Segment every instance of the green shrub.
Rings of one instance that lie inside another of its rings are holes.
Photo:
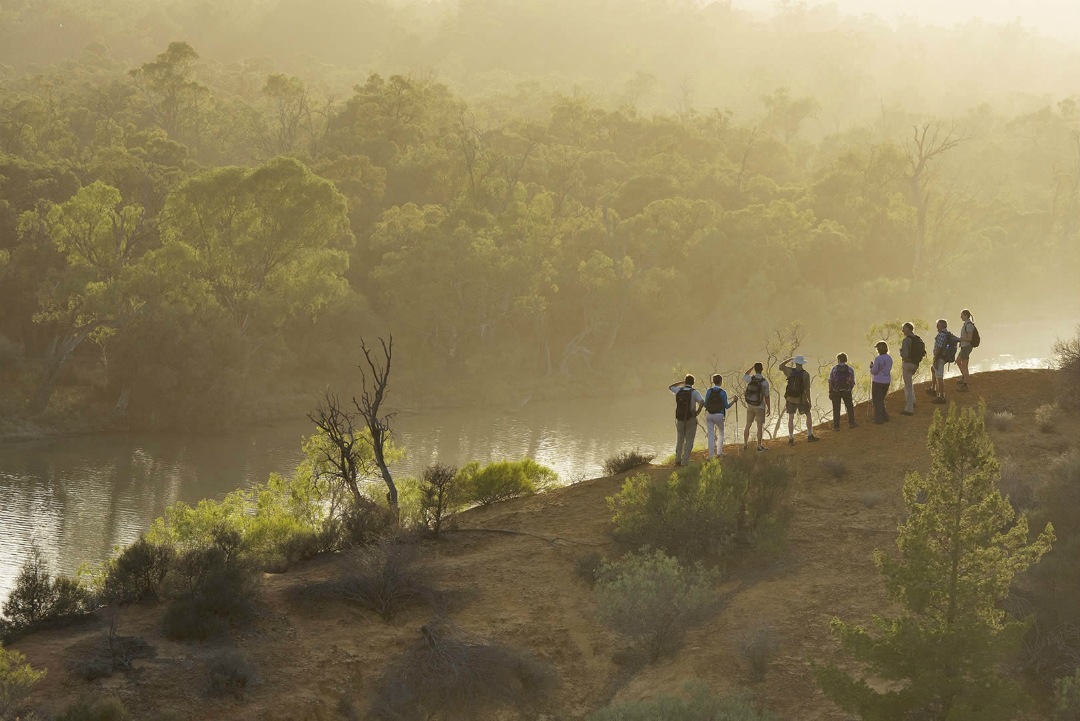
[[[229,694],[237,696],[241,695],[246,688],[254,682],[255,678],[254,668],[243,653],[235,649],[228,649],[215,654],[208,662],[208,692],[212,695],[222,695]]]
[[[552,470],[539,464],[530,458],[519,461],[496,461],[483,466],[476,462],[468,464],[459,471],[457,482],[462,490],[462,498],[465,503],[474,503],[485,506],[497,502],[517,497],[531,495],[555,485],[558,480],[557,474]]]
[[[35,685],[46,676],[46,671],[33,669],[22,654],[16,651],[6,649],[0,644],[0,719],[7,719],[9,714],[15,712],[30,693]]]
[[[989,413],[987,417],[987,425],[995,430],[1004,432],[1010,430],[1015,417],[1013,413],[1007,410],[1003,411]]]
[[[846,461],[839,457],[831,456],[820,459],[819,464],[823,472],[828,476],[834,479],[838,480],[846,476],[849,471]]]
[[[556,681],[550,666],[537,660],[529,653],[494,643],[467,640],[455,629],[435,623],[421,628],[422,638],[383,674],[372,706],[374,718],[398,721],[425,721],[435,714],[454,713],[473,718],[491,718],[488,714],[480,715],[480,711],[497,705],[520,707],[538,702]]]
[[[136,541],[122,550],[119,555],[107,563],[101,591],[107,603],[126,604],[158,597],[159,591],[175,557],[175,550],[170,546],[154,544],[142,536]]]
[[[126,708],[116,697],[106,697],[92,700],[85,698],[80,699],[66,706],[56,718],[55,721],[125,721],[129,718]]]
[[[1035,420],[1036,426],[1042,433],[1050,433],[1055,430],[1058,422],[1058,409],[1056,405],[1050,404],[1044,404],[1036,409],[1035,414]]]
[[[589,721],[771,721],[774,717],[755,708],[746,694],[739,694],[723,696],[714,694],[702,682],[689,682],[685,688],[685,697],[661,696],[651,701],[629,702],[615,705],[594,713],[587,717]]]
[[[655,458],[655,454],[644,454],[636,450],[631,451],[623,451],[605,460],[603,467],[605,475],[612,476],[619,474],[650,463]]]
[[[367,547],[354,549],[348,553],[341,577],[334,584],[335,590],[346,599],[378,613],[383,620],[390,621],[405,608],[419,604],[438,605],[439,593],[430,582],[428,569],[418,562],[418,556],[412,548],[393,541],[384,541]]]
[[[429,466],[424,470],[419,480],[418,495],[418,522],[423,528],[437,537],[444,526],[462,506],[460,480],[457,469],[443,464],[436,463]]]
[[[11,634],[72,619],[90,612],[93,605],[90,593],[75,580],[64,576],[53,577],[39,547],[35,543],[30,550],[30,556],[21,568],[16,578],[14,586],[3,606],[2,612],[5,619],[5,633]]]
[[[1080,668],[1077,668],[1072,675],[1057,679],[1054,684],[1054,701],[1055,721],[1080,721]]]
[[[700,564],[684,568],[677,560],[658,550],[628,555],[618,561],[603,564],[598,574],[595,592],[601,621],[630,640],[636,649],[644,653],[651,662],[679,647],[687,630],[705,621],[718,610],[718,599],[714,586],[719,577],[717,572],[704,569]]]
[[[690,557],[710,555],[721,560],[727,559],[739,548],[773,550],[783,542],[790,515],[789,501],[791,474],[784,462],[763,458],[760,454],[750,458],[735,457],[722,467],[718,460],[681,469],[660,482],[642,474],[628,479],[619,493],[607,500],[613,513],[614,532],[618,539],[663,549],[677,556]]]
[[[233,531],[223,530],[217,533],[209,545],[189,549],[178,555],[165,581],[165,593],[171,599],[163,619],[166,636],[180,640],[202,640],[223,635],[231,624],[243,623],[252,615],[257,594],[258,584],[254,568],[246,555],[240,535]]]

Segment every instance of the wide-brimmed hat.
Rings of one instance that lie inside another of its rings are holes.
[[[797,356],[793,359],[795,364],[798,365],[804,365],[805,363],[805,359],[803,356],[799,355],[800,356]]]

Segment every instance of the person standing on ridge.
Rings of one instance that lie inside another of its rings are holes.
[[[706,423],[708,458],[720,457],[724,456],[723,450],[725,433],[726,410],[736,403],[739,397],[735,395],[729,403],[726,391],[722,389],[722,375],[715,373],[712,377],[713,385],[706,392],[704,400],[706,415]],[[717,434],[719,439],[718,443],[714,444]]]
[[[902,341],[900,351],[902,362],[902,375],[905,392],[905,406],[901,413],[906,416],[914,415],[915,400],[914,377],[922,360],[926,355],[926,348],[922,339],[914,333],[913,323],[905,322],[902,328],[904,337]]]
[[[956,359],[956,364],[961,373],[961,379],[958,385],[958,390],[962,392],[968,391],[969,368],[969,359],[972,349],[980,344],[980,338],[970,310],[964,309],[961,313],[962,326],[959,338],[959,352]]]
[[[885,400],[891,381],[891,372],[894,361],[888,352],[888,344],[884,341],[880,341],[875,345],[878,354],[870,365],[870,370],[872,377],[872,398],[875,414],[875,424],[882,424],[890,420],[885,404]]]
[[[833,406],[833,430],[838,431],[840,427],[841,401],[846,409],[849,427],[854,428],[858,425],[855,418],[852,394],[856,383],[854,368],[847,364],[848,358],[846,353],[838,353],[837,358],[837,365],[831,370],[828,381],[829,387],[829,396]]]
[[[820,439],[813,433],[813,426],[811,412],[810,375],[803,367],[806,359],[800,355],[783,361],[779,367],[787,379],[785,394],[786,410],[789,417],[788,423],[789,429],[789,445],[794,445],[794,417],[796,413],[805,415],[808,438],[808,442],[816,442]],[[789,366],[790,362],[794,362],[794,367]]]
[[[693,388],[695,381],[694,375],[688,374],[682,383],[676,383],[669,386],[669,390],[675,395],[676,403],[675,415],[676,419],[677,437],[675,453],[676,466],[681,466],[689,464],[697,428],[697,417],[704,405],[704,400],[699,392]]]
[[[757,451],[764,451],[768,449],[762,444],[763,436],[763,428],[765,417],[769,415],[771,410],[771,389],[769,381],[763,377],[763,364],[758,362],[746,371],[743,378],[744,384],[743,403],[747,411],[747,419],[744,432],[744,443],[743,450],[747,449],[751,427],[756,423],[757,429]]]
[[[932,404],[946,404],[944,377],[945,365],[954,361],[957,348],[957,339],[948,329],[946,319],[939,319],[936,324],[937,331],[934,344],[932,374],[932,386],[927,392],[934,397]]]

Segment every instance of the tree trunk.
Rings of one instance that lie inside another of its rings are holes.
[[[93,330],[107,324],[96,322],[80,328],[66,330],[61,336],[54,337],[45,354],[43,376],[30,405],[30,413],[35,416],[43,413],[47,408],[60,372],[72,353]]]

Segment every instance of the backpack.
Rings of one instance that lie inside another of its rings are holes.
[[[924,341],[917,335],[913,334],[910,349],[910,356],[908,361],[917,365],[926,357],[926,347]]]
[[[955,362],[959,342],[959,338],[951,333],[947,333],[947,337],[939,359],[941,362],[948,364]]]
[[[980,346],[981,340],[980,335],[978,330],[974,323],[972,323],[973,329],[972,337],[970,341],[972,348],[976,348]]]
[[[801,402],[804,392],[804,370],[797,368],[788,376],[785,392],[785,398],[792,402],[796,403]]]
[[[855,385],[854,378],[854,371],[851,365],[836,366],[838,371],[836,382],[836,390],[840,392],[849,392],[853,390]]]
[[[760,406],[762,402],[763,390],[763,378],[753,375],[747,385],[743,395],[743,400],[746,405],[755,406]]]
[[[705,405],[707,413],[713,414],[726,412],[726,408],[724,400],[724,393],[721,389],[711,388],[706,392],[705,399]]]
[[[690,387],[684,387],[676,393],[676,409],[675,416],[677,420],[684,421],[694,418],[693,407],[693,389]]]

